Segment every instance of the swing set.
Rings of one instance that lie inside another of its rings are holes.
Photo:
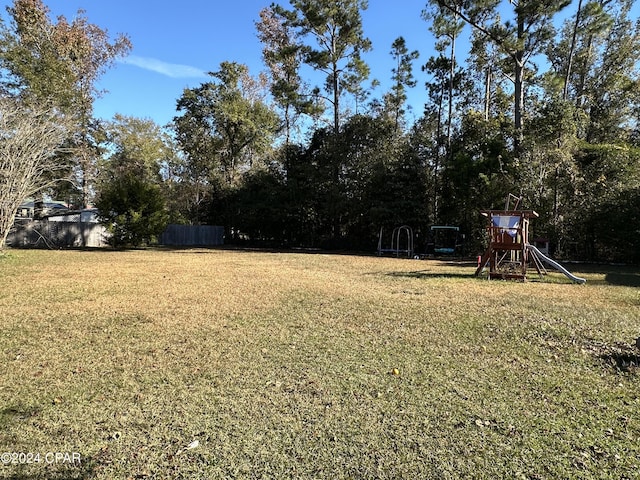
[[[387,232],[386,239],[384,227],[380,227],[377,251],[377,255],[391,255],[396,257],[419,258],[423,258],[427,256],[446,255],[454,255],[461,252],[464,239],[464,235],[460,233],[459,227],[451,226],[434,226],[430,227],[430,237],[429,241],[426,245],[426,253],[415,252],[414,243],[414,231],[409,225],[403,225],[393,229],[391,235],[390,244]]]
[[[403,225],[393,229],[391,239],[391,244],[390,248],[385,248],[383,244],[384,232],[384,227],[380,228],[377,252],[378,255],[390,254],[396,257],[402,257],[413,258],[414,254],[414,236],[413,229],[407,225]]]
[[[440,255],[454,255],[457,253],[461,255],[464,242],[464,234],[460,234],[460,228],[456,226],[435,225],[430,227],[430,238],[426,246],[426,251],[427,255],[439,256]]]

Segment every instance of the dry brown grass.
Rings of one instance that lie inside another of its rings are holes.
[[[168,251],[14,251],[0,261],[0,401],[0,452],[80,452],[82,465],[0,465],[0,476],[11,478],[359,478],[632,478],[640,469],[639,387],[631,343],[640,333],[640,294],[634,286],[638,270],[577,272],[589,280],[584,286],[569,284],[559,275],[526,284],[475,279],[473,265],[370,257],[193,249]],[[607,278],[626,279],[628,285],[613,284]]]

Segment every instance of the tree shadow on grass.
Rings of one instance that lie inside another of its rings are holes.
[[[466,273],[449,273],[422,271],[413,271],[411,272],[390,272],[386,274],[387,276],[405,278],[425,279],[434,278],[455,278],[478,279],[487,279],[481,276],[477,277],[475,275]],[[640,274],[617,273],[613,272],[605,274],[604,280],[588,280],[587,284],[598,285],[611,285],[633,287],[640,287]],[[540,278],[534,275],[527,277],[528,281],[535,282],[545,282],[545,276]],[[554,273],[561,273],[553,270]]]
[[[612,272],[605,275],[605,283],[613,285],[625,286],[634,287],[640,287],[640,274],[622,273],[618,273]]]
[[[42,410],[38,407],[21,404],[13,404],[0,409],[0,428],[3,428],[16,421],[23,420],[36,415]]]
[[[587,285],[608,285],[632,287],[640,287],[640,268],[634,266],[600,265],[585,265],[581,264],[574,267],[569,267],[570,271],[576,270],[580,272],[605,275],[603,279],[588,279]],[[453,278],[486,279],[486,276],[480,276],[476,277],[473,273],[461,272],[456,272],[456,268],[463,267],[474,267],[473,262],[449,262],[445,264],[453,269],[449,272],[438,272],[427,270],[405,271],[389,272],[384,274],[391,277],[425,279],[434,278]],[[537,277],[534,271],[526,280],[534,282],[545,282],[545,276]],[[549,272],[557,273],[561,275],[561,272],[551,268]]]
[[[36,448],[29,452],[19,450],[15,452],[16,457],[5,458],[6,455],[11,455],[11,451],[4,446],[5,451],[0,468],[0,480],[88,480],[96,477],[96,470],[100,463],[99,459],[72,452],[58,452],[62,457],[55,458],[56,452],[42,452]],[[4,430],[12,424],[19,423],[39,415],[41,408],[37,406],[31,406],[24,404],[13,404],[0,409],[0,429]],[[10,442],[12,437],[7,437]]]
[[[88,459],[84,456],[79,465],[75,465],[61,466],[53,464],[49,465],[45,460],[36,465],[16,465],[16,470],[6,476],[0,474],[0,479],[5,480],[87,480],[96,478],[96,467],[98,463],[92,459]],[[12,467],[12,464],[4,467]]]
[[[604,278],[591,280],[588,283],[603,285],[609,285],[633,287],[640,287],[640,267],[629,265],[609,265],[587,264],[579,264],[578,268],[580,272],[597,274],[605,276]]]
[[[433,278],[458,278],[473,279],[478,278],[472,274],[466,273],[444,272],[434,272],[426,270],[419,271],[409,271],[389,272],[385,274],[386,276],[402,278],[426,279]]]

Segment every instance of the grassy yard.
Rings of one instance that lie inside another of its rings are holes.
[[[569,266],[588,283],[576,286],[558,274],[525,283],[493,281],[472,277],[476,265],[370,257],[193,249],[169,251],[9,251],[0,262],[0,479],[95,479],[358,478],[426,478],[631,479],[640,477],[640,370],[635,340],[640,333],[640,269]]]

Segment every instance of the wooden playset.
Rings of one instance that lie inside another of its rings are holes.
[[[478,276],[485,268],[489,264],[488,278],[526,280],[529,263],[533,266],[539,275],[547,274],[543,262],[554,267],[576,283],[586,283],[585,279],[575,276],[556,261],[548,257],[535,246],[529,243],[529,226],[531,218],[538,218],[538,214],[532,210],[517,210],[521,198],[510,195],[507,199],[505,210],[485,210],[480,213],[488,219],[488,230],[489,244],[484,254],[480,257],[475,275]],[[514,209],[509,209],[509,201],[514,198],[516,202]]]
[[[475,274],[479,275],[488,262],[489,265],[489,278],[513,279],[526,280],[529,256],[529,223],[531,218],[537,218],[538,214],[532,210],[487,210],[480,213],[489,219],[489,224],[487,228],[489,239],[488,248],[482,256]],[[540,275],[542,273],[537,262],[533,264]]]

